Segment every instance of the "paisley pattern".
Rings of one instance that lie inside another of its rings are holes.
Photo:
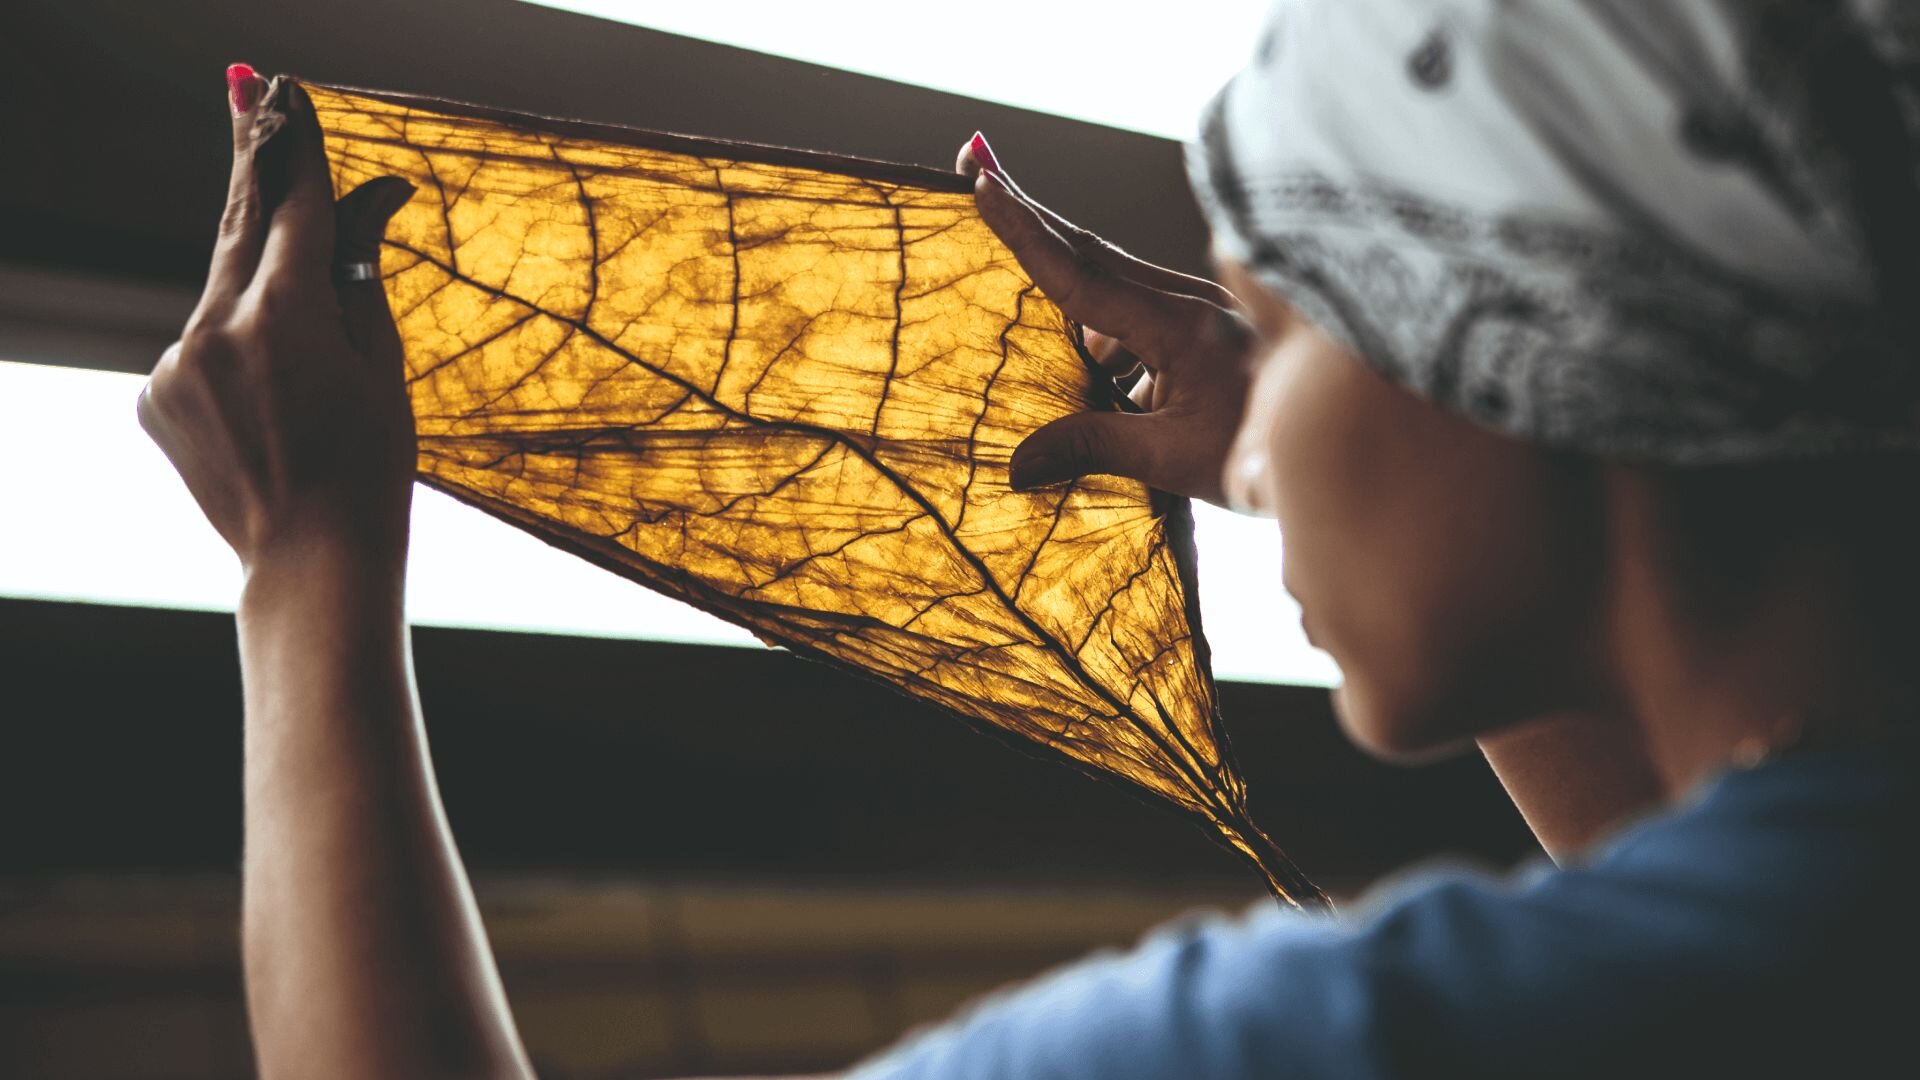
[[[1392,379],[1484,426],[1530,441],[1617,458],[1697,465],[1844,453],[1920,451],[1920,83],[1920,17],[1896,3],[1537,1],[1300,0],[1278,4],[1253,60],[1208,107],[1188,160],[1220,257],[1236,260]]]

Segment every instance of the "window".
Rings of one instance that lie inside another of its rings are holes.
[[[16,464],[0,473],[0,596],[208,610],[232,610],[240,575],[231,554],[203,519],[171,467],[138,426],[133,405],[143,378],[137,375],[0,361],[0,455]],[[428,489],[416,489],[408,605],[416,623],[759,647],[750,634],[546,546],[532,537]],[[1325,686],[1338,679],[1330,659],[1304,642],[1296,607],[1279,586],[1279,541],[1272,524],[1196,503],[1197,542],[1201,553],[1201,607],[1218,679]],[[502,564],[518,568],[511,582],[497,580]],[[469,587],[483,574],[490,583],[484,594]]]

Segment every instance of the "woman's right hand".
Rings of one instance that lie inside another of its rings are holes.
[[[1238,299],[1222,285],[1141,261],[1051,212],[1024,194],[1000,166],[983,138],[977,134],[959,153],[958,171],[974,177],[976,204],[982,217],[1049,298],[1084,328],[1088,350],[1110,374],[1123,375],[1137,364],[1146,370],[1129,395],[1144,413],[1089,412],[1060,417],[1037,430],[1016,449],[1011,462],[1012,484],[1017,491],[1059,483],[1089,474],[1113,474],[1143,481],[1153,488],[1226,505],[1221,473],[1245,407],[1257,337]]]
[[[180,338],[159,361],[138,402],[138,419],[174,465],[213,526],[233,548],[250,575],[283,551],[297,564],[317,552],[344,553],[397,568],[404,563],[408,511],[415,466],[415,435],[397,334],[379,281],[334,285],[329,270],[337,262],[377,261],[384,226],[413,193],[409,183],[393,177],[376,178],[335,202],[320,126],[309,98],[297,84],[284,78],[274,89],[241,64],[229,73],[234,157],[228,197],[204,294]]]

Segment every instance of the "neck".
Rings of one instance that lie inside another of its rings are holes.
[[[1609,648],[1621,702],[1639,725],[1646,753],[1670,798],[1722,768],[1753,761],[1792,746],[1858,741],[1886,724],[1901,680],[1885,661],[1889,653],[1872,590],[1889,588],[1847,530],[1782,525],[1788,514],[1815,514],[1817,507],[1799,507],[1784,493],[1757,519],[1743,518],[1739,499],[1712,495],[1705,502],[1692,479],[1624,470],[1612,483]]]

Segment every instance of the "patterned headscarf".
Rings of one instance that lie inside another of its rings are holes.
[[[1899,0],[1280,0],[1249,64],[1208,107],[1188,162],[1220,256],[1233,259],[1392,379],[1484,426],[1535,442],[1617,458],[1691,465],[1920,448],[1920,5]]]

